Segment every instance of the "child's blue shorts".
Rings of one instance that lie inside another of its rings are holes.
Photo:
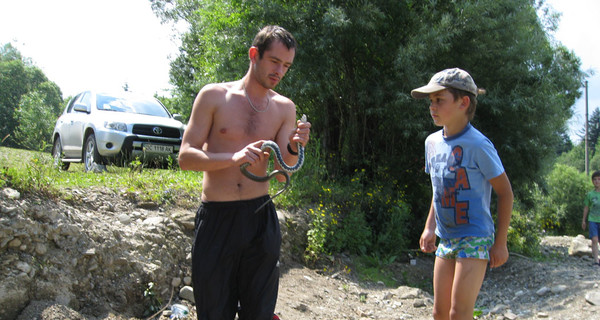
[[[588,223],[589,233],[590,239],[594,237],[598,237],[600,232],[600,223],[596,222],[589,221]]]
[[[494,235],[486,237],[467,237],[451,239],[445,239],[441,238],[436,252],[436,256],[447,259],[470,258],[488,260],[490,259],[489,255],[489,251],[494,243]]]

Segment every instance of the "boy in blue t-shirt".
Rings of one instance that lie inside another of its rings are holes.
[[[582,225],[582,229],[585,231],[587,222],[589,221],[589,235],[592,242],[592,250],[593,266],[600,266],[598,256],[598,245],[600,229],[600,171],[595,171],[591,178],[595,189],[587,193],[584,201],[584,205]]]
[[[475,303],[484,278],[488,261],[491,268],[499,267],[508,260],[507,237],[513,202],[513,195],[511,185],[496,151],[491,141],[470,124],[475,112],[479,90],[470,75],[464,70],[455,68],[444,70],[434,75],[426,86],[412,90],[411,95],[416,99],[429,98],[431,102],[429,110],[434,123],[444,128],[430,135],[425,142],[426,172],[430,174],[433,190],[432,201],[425,227],[420,240],[420,247],[423,252],[436,252],[433,283],[434,289],[434,307],[433,314],[435,319],[467,319],[472,319]],[[498,220],[496,234],[490,210],[491,189],[498,195]],[[437,236],[441,240],[436,247]]]

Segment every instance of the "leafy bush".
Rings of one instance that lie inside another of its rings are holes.
[[[564,165],[556,165],[547,178],[548,190],[548,196],[556,205],[557,209],[562,206],[564,210],[556,211],[560,214],[558,218],[559,223],[564,227],[558,229],[560,232],[568,234],[575,235],[581,232],[581,221],[583,209],[583,200],[585,196],[593,187],[591,180],[588,176],[572,167]]]
[[[365,175],[365,170],[356,170],[354,175],[347,184],[333,181],[326,182],[327,186],[322,186],[319,192],[319,199],[317,207],[308,211],[312,221],[308,236],[308,245],[304,256],[309,262],[318,259],[320,254],[327,254],[345,252],[353,254],[363,254],[371,252],[386,259],[398,256],[407,249],[409,234],[408,229],[410,218],[410,209],[404,200],[403,195],[380,183],[371,183],[371,181],[390,181],[381,176],[370,180]]]
[[[563,153],[557,158],[556,163],[570,166],[576,168],[579,172],[583,172],[585,169],[585,150],[584,143],[580,143],[572,148],[570,151]]]
[[[43,94],[37,91],[32,91],[22,96],[18,109],[15,112],[15,118],[18,124],[14,132],[14,139],[16,144],[21,147],[31,150],[36,150],[49,151],[52,145],[47,145],[47,141],[49,141],[52,134],[55,123],[56,117],[54,110],[45,102],[45,98]]]
[[[579,172],[576,168],[562,164],[556,164],[553,169],[546,177],[544,186],[537,186],[533,192],[536,197],[535,214],[535,219],[539,225],[545,231],[551,234],[564,234],[575,235],[581,232],[581,221],[583,210],[583,200],[585,196],[593,187],[591,180],[585,173]]]
[[[511,221],[508,232],[508,247],[510,252],[514,252],[526,255],[527,256],[535,256],[539,255],[539,246],[542,233],[542,230],[536,220],[528,215],[516,210],[514,210],[512,214]]]

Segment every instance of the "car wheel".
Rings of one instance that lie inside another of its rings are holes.
[[[102,166],[101,157],[99,153],[97,148],[95,136],[94,134],[90,134],[86,140],[84,150],[84,166],[86,172],[93,171],[102,171]]]
[[[64,153],[63,155],[62,143],[60,142],[60,138],[56,138],[54,142],[52,150],[52,154],[54,161],[54,167],[65,171],[69,169],[70,163],[68,162],[64,162],[63,159]]]

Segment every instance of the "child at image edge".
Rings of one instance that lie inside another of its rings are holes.
[[[584,206],[582,224],[582,228],[585,232],[587,222],[589,221],[589,236],[592,241],[592,248],[593,266],[599,266],[598,253],[598,243],[600,227],[600,171],[595,171],[591,178],[595,189],[587,193],[587,194],[584,200]]]
[[[473,319],[474,306],[484,278],[488,261],[491,268],[499,267],[508,260],[507,235],[513,204],[512,188],[496,150],[490,140],[470,124],[474,116],[479,90],[470,75],[464,70],[454,68],[444,70],[434,75],[426,86],[412,90],[411,94],[415,99],[429,98],[431,102],[429,108],[434,124],[443,128],[427,137],[425,142],[426,172],[430,174],[433,190],[432,201],[425,227],[420,239],[420,249],[424,252],[436,252],[433,281],[434,296],[433,319]],[[495,234],[493,219],[490,210],[491,193],[492,189],[497,193],[497,229]],[[436,236],[441,239],[436,247]]]

